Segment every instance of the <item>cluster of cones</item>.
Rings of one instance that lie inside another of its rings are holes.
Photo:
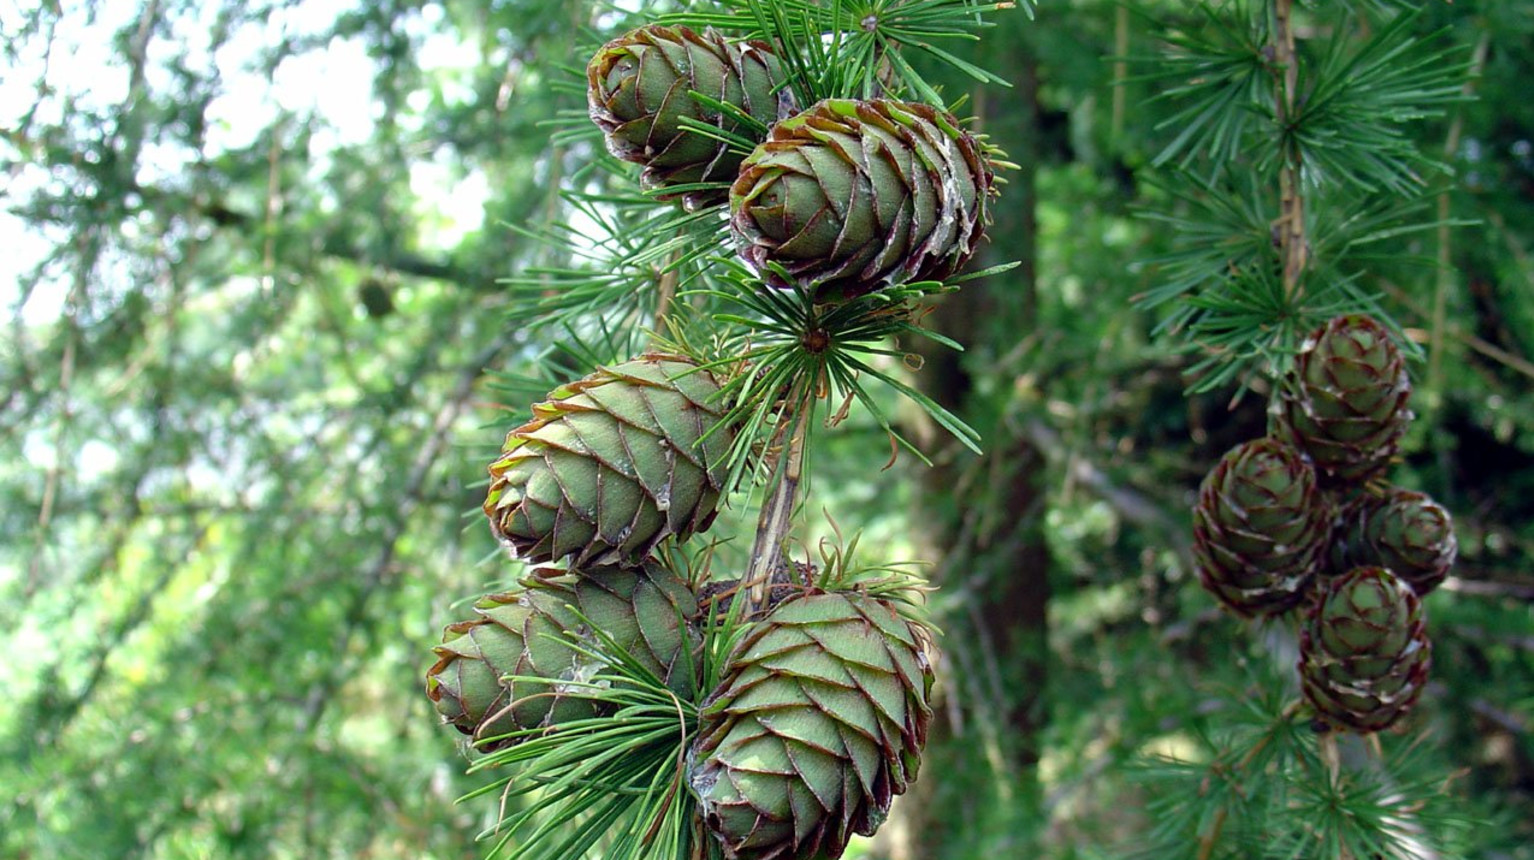
[[[1386,330],[1369,316],[1351,315],[1334,318],[1303,343],[1292,378],[1286,380],[1272,434],[1229,450],[1204,480],[1194,512],[1196,562],[1201,583],[1225,606],[1243,618],[1271,617],[1302,610],[1299,670],[1302,691],[1319,719],[1335,728],[1366,733],[1388,729],[1416,703],[1426,682],[1431,650],[1421,599],[1445,579],[1456,557],[1457,545],[1449,512],[1425,495],[1387,484],[1384,477],[1413,416],[1408,406],[1411,387],[1403,358]]]
[[[715,372],[682,355],[646,354],[557,389],[505,438],[484,505],[493,532],[513,556],[539,566],[511,592],[489,595],[474,605],[474,617],[448,626],[427,676],[427,692],[441,716],[485,753],[592,720],[617,719],[610,697],[592,692],[649,678],[697,708],[698,724],[687,740],[686,776],[702,824],[730,860],[836,859],[853,833],[871,835],[917,772],[931,714],[931,631],[895,606],[892,596],[800,573],[793,584],[778,583],[765,606],[752,607],[712,689],[705,689],[703,647],[721,623],[721,583],[699,582],[670,565],[664,550],[707,530],[727,489],[725,461],[735,442]],[[989,149],[946,114],[926,105],[885,100],[825,100],[799,113],[779,60],[766,43],[650,25],[603,45],[587,67],[590,112],[615,156],[644,166],[640,182],[658,200],[679,200],[690,210],[729,202],[731,231],[739,257],[771,287],[804,289],[818,303],[840,302],[893,285],[950,277],[969,259],[981,239],[993,180]]]
[[[884,99],[827,99],[799,111],[779,60],[765,41],[730,41],[717,32],[655,25],[640,28],[606,44],[587,68],[590,116],[604,132],[608,149],[619,158],[645,166],[640,181],[660,199],[678,198],[694,209],[728,201],[731,213],[729,228],[741,259],[772,286],[811,288],[819,301],[839,301],[902,283],[944,279],[956,273],[976,250],[983,234],[994,180],[990,149],[947,114],[924,104]]]
[[[699,710],[699,724],[689,741],[686,781],[697,796],[700,818],[730,858],[838,857],[852,833],[871,834],[915,774],[931,714],[930,633],[887,601],[862,591],[817,587],[809,567],[776,579],[767,605],[752,613],[714,688],[704,690],[704,635],[722,622],[739,583],[703,583],[676,569],[657,547],[667,537],[679,544],[710,526],[723,490],[723,457],[732,439],[726,426],[705,437],[719,418],[717,378],[682,356],[648,354],[558,389],[506,438],[503,454],[489,466],[492,482],[484,505],[492,530],[516,557],[541,565],[516,590],[486,596],[474,605],[474,618],[449,625],[427,675],[427,692],[441,716],[486,753],[584,721],[619,718],[602,689],[650,677]]]

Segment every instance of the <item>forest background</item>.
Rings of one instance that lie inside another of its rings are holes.
[[[575,210],[559,190],[621,181],[592,137],[551,140],[556,118],[585,115],[578,67],[594,45],[640,20],[643,9],[535,1],[357,3],[148,1],[12,4],[0,9],[1,298],[9,317],[0,357],[0,644],[0,857],[475,857],[494,804],[453,802],[480,783],[421,691],[430,647],[468,599],[516,577],[477,516],[488,458],[542,384],[525,381],[562,331],[506,324],[518,298],[500,279],[572,261],[509,226],[562,224],[600,238],[601,218]],[[1142,778],[1148,755],[1191,756],[1243,706],[1241,692],[1271,681],[1264,642],[1218,609],[1190,575],[1190,508],[1199,479],[1226,448],[1262,433],[1262,397],[1231,403],[1234,386],[1186,397],[1194,356],[1154,330],[1167,311],[1137,305],[1176,238],[1177,201],[1155,156],[1178,133],[1154,75],[1169,32],[1202,26],[1193,7],[1172,0],[1082,1],[1000,12],[980,42],[950,49],[998,72],[1010,88],[949,79],[1012,162],[983,263],[1022,262],[943,300],[929,321],[968,350],[930,351],[909,379],[982,432],[986,456],[975,457],[907,411],[899,414],[936,465],[890,458],[886,435],[864,414],[823,437],[806,541],[826,532],[820,509],[896,559],[924,559],[944,590],[931,609],[946,632],[940,727],[915,790],[883,832],[849,857],[1127,857],[1157,826]],[[1467,822],[1466,857],[1534,858],[1534,171],[1534,9],[1513,0],[1428,3],[1411,27],[1467,64],[1466,100],[1407,129],[1453,171],[1432,176],[1423,220],[1446,224],[1393,239],[1363,281],[1430,358],[1413,366],[1416,414],[1396,482],[1429,492],[1456,514],[1462,560],[1429,609],[1435,671],[1407,736]],[[721,519],[720,531],[748,534],[755,512],[743,496]]]

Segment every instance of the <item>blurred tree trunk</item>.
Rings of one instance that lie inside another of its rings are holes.
[[[1018,267],[1002,275],[980,280],[940,300],[928,321],[931,328],[967,346],[964,354],[936,346],[922,349],[925,366],[918,376],[925,393],[984,433],[985,457],[977,458],[938,437],[930,439],[926,450],[937,450],[933,468],[916,467],[922,490],[913,513],[923,557],[938,561],[934,573],[948,596],[961,595],[938,620],[947,633],[942,642],[946,687],[930,745],[927,768],[961,770],[916,786],[922,800],[907,804],[907,844],[890,847],[892,858],[982,857],[977,851],[1021,852],[1041,817],[1037,770],[1047,716],[1049,555],[1043,528],[1047,489],[1044,457],[1014,423],[1002,420],[1012,396],[1013,382],[1002,378],[982,387],[982,374],[1007,372],[1001,359],[1037,326],[1036,167],[1039,156],[1038,63],[1026,17],[1013,13],[982,42],[980,64],[1008,78],[1013,88],[985,87],[976,94],[977,131],[986,134],[1021,168],[1007,171],[987,244],[976,267],[1016,261]]]

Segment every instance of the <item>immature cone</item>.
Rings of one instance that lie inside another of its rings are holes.
[[[700,664],[697,599],[685,580],[653,561],[640,569],[594,568],[556,579],[530,578],[520,590],[487,596],[474,605],[477,618],[449,625],[436,652],[439,658],[427,672],[427,693],[444,719],[472,738],[483,752],[515,744],[515,739],[490,740],[509,732],[546,727],[596,716],[608,710],[592,698],[589,684],[608,664],[591,654],[612,652],[615,646],[641,664],[679,696],[691,701]],[[510,675],[537,677],[546,681],[507,680]]]
[[[1392,487],[1382,497],[1364,505],[1353,518],[1341,547],[1342,555],[1348,565],[1377,565],[1387,568],[1408,583],[1419,597],[1424,596],[1444,581],[1457,556],[1457,541],[1449,513],[1425,494]]]
[[[984,232],[993,171],[981,144],[950,116],[925,105],[886,100],[826,100],[774,126],[769,137],[746,159],[730,192],[731,228],[743,259],[772,286],[788,287],[796,283],[815,289],[817,298],[831,300],[857,296],[904,282],[945,278],[957,272],[976,250]],[[786,279],[771,264],[786,270]]]
[[[639,563],[660,541],[673,534],[682,540],[711,524],[725,479],[724,460],[734,434],[724,427],[702,439],[725,412],[715,378],[684,357],[648,354],[555,390],[548,401],[533,406],[533,419],[508,433],[501,457],[490,465],[491,485],[483,507],[495,535],[518,557],[537,564],[570,557],[572,566]]]
[[[1194,510],[1194,554],[1201,583],[1220,601],[1242,617],[1277,615],[1299,604],[1320,567],[1329,532],[1329,506],[1318,488],[1314,471],[1304,457],[1290,445],[1269,437],[1243,443],[1225,454],[1201,485],[1199,501]]]
[[[1385,329],[1367,315],[1338,316],[1307,338],[1296,363],[1296,389],[1284,400],[1284,418],[1292,441],[1310,456],[1324,484],[1362,483],[1382,470],[1394,455],[1412,416],[1407,404],[1411,389],[1405,362]]]
[[[785,601],[754,626],[732,654],[720,686],[702,713],[699,736],[691,753],[689,781],[699,799],[701,815],[730,860],[784,860],[813,857],[834,860],[842,854],[852,833],[871,835],[883,821],[892,797],[903,792],[916,774],[931,715],[929,699],[933,676],[925,650],[929,642],[926,629],[899,616],[888,603],[858,594],[812,593]]]
[[[1390,727],[1416,703],[1426,682],[1431,650],[1420,600],[1406,584],[1383,567],[1360,567],[1327,582],[1317,602],[1312,605],[1301,633],[1299,670],[1302,691],[1320,718],[1338,728],[1370,733]]]
[[[706,106],[688,93],[694,91],[735,107],[766,127],[793,111],[789,90],[780,88],[784,78],[778,60],[764,41],[730,42],[712,29],[699,34],[685,27],[652,25],[635,30],[603,45],[587,66],[588,100],[591,117],[605,133],[608,149],[619,158],[646,166],[641,178],[646,188],[660,189],[683,184],[732,181],[744,156],[723,141],[683,126],[683,117],[718,129],[723,133],[760,140],[757,130],[733,116]],[[680,194],[689,208],[723,200],[727,192],[722,188]],[[671,199],[676,194],[662,194],[659,199]]]

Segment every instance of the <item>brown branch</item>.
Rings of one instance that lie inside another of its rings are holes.
[[[1298,67],[1292,18],[1293,0],[1276,0],[1274,11],[1275,26],[1272,45],[1275,65],[1282,74],[1275,74],[1275,118],[1285,149],[1280,175],[1280,216],[1275,225],[1283,267],[1282,271],[1284,295],[1291,301],[1298,300],[1301,290],[1301,278],[1308,259],[1308,248],[1305,225],[1305,203],[1301,190],[1302,161],[1298,148],[1286,136],[1286,126],[1292,121],[1298,97]]]
[[[1451,576],[1439,586],[1443,591],[1474,596],[1499,597],[1510,597],[1520,600],[1534,602],[1534,585],[1480,580],[1476,579],[1465,579],[1458,576]]]
[[[1456,325],[1446,325],[1445,330],[1447,335],[1457,340],[1474,351],[1503,365],[1523,375],[1534,378],[1534,363],[1524,357],[1507,351],[1479,337],[1465,332]],[[1430,319],[1431,312],[1415,303],[1407,292],[1397,285],[1385,279],[1380,279],[1379,285],[1402,305],[1417,316],[1424,319]],[[1435,354],[1441,350],[1435,348]]]

